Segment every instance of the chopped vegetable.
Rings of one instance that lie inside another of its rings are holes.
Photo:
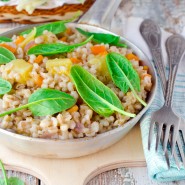
[[[134,53],[129,53],[128,55],[127,53],[125,57],[129,60],[134,60],[139,61],[139,57],[133,54]]]
[[[106,54],[107,54],[107,53],[106,49],[104,45],[94,45],[96,46],[92,46],[91,49],[91,50],[94,55],[103,54],[103,55]]]
[[[43,61],[44,57],[42,55],[38,55],[34,61],[34,62],[39,64]]]
[[[22,36],[18,36],[16,40],[15,41],[15,42],[17,45],[24,41],[26,39]]]
[[[77,112],[79,108],[77,107],[79,106],[75,105],[74,106],[67,110],[67,112],[71,113],[76,112]]]
[[[23,49],[30,41],[34,40],[34,39],[36,35],[36,28],[34,27],[32,31],[27,35],[23,42],[20,43],[20,45]]]
[[[20,75],[20,79],[16,79],[19,80],[16,82],[22,83],[26,83],[26,82],[29,78],[29,74],[32,70],[32,66],[33,68],[32,64],[29,63],[22,59],[16,59],[12,61],[13,66],[12,69],[12,70]]]
[[[71,60],[67,58],[62,58],[60,59],[52,59],[47,61],[46,64],[46,68],[48,71],[49,72],[53,74],[57,73],[60,74],[64,74],[69,75],[72,64]]]
[[[107,81],[111,80],[110,74],[106,63],[106,55],[96,55],[96,56],[89,60],[88,63],[92,65],[96,65],[96,67],[101,76],[104,76]]]
[[[43,82],[43,78],[39,75],[35,78],[35,84],[39,87],[41,87]]]
[[[82,61],[77,58],[71,58],[69,59],[73,62],[72,63],[76,64],[81,62]]]
[[[15,53],[16,52],[16,48],[13,47],[5,43],[0,43],[0,47],[3,47],[9,50],[10,52]]]
[[[148,66],[143,66],[143,70],[148,70]]]

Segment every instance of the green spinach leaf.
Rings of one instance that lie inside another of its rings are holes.
[[[0,65],[3,64],[9,63],[10,62],[15,59],[16,59],[13,53],[7,49],[3,47],[0,47]]]
[[[6,112],[0,114],[0,117],[10,114],[23,109],[28,108],[31,110],[34,116],[41,116],[52,115],[56,113],[60,112],[69,108],[73,106],[76,102],[76,100],[70,95],[66,93],[62,92],[58,90],[50,89],[40,89],[36,91],[29,97],[28,102],[28,104],[23,105],[14,109],[6,111]]]
[[[12,39],[9,38],[4,36],[0,36],[0,43],[3,42],[12,42]]]
[[[22,180],[17,177],[10,177],[8,180],[8,185],[25,185],[25,184]]]
[[[118,36],[113,35],[109,34],[99,33],[88,32],[83,30],[79,28],[76,28],[81,34],[87,37],[89,37],[93,35],[93,41],[98,42],[96,43],[101,43],[108,44],[121,47],[127,47],[127,45],[122,43],[120,43],[120,37]]]
[[[12,86],[10,82],[5,80],[1,78],[0,79],[0,95],[2,95],[8,92],[12,89]]]
[[[77,90],[81,97],[94,111],[103,116],[109,116],[115,112],[115,111],[127,116],[132,117],[136,116],[135,115],[124,111],[120,100],[119,99],[112,90],[105,86],[102,82],[97,79],[83,68],[83,67],[76,65],[74,65],[71,69],[70,74],[73,81]]]
[[[69,52],[71,52],[76,48],[80,46],[84,45],[89,42],[92,38],[94,36],[89,37],[87,40],[86,40],[80,43],[77,43],[72,45],[68,45],[60,43],[43,44],[38,45],[28,50],[28,55],[34,54],[35,55],[42,55],[47,56],[57,54]]]
[[[120,54],[116,53],[109,53],[106,57],[106,62],[112,79],[115,85],[118,87],[125,93],[126,93],[130,88],[136,98],[145,106],[148,105],[138,96],[136,91],[140,91],[140,79],[138,74],[130,62],[125,57]]]

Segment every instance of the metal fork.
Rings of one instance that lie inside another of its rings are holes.
[[[147,43],[150,49],[160,77],[162,84],[163,93],[165,96],[166,82],[165,73],[161,51],[160,45],[161,45],[160,41],[161,37],[160,29],[156,23],[151,20],[144,20],[140,27],[140,31],[142,35]],[[185,162],[184,153],[182,148],[182,144],[178,136],[177,141],[177,145],[179,149],[182,160],[183,161],[185,167]],[[176,57],[180,57],[179,53],[175,53],[180,50],[177,49],[177,47],[175,51],[174,48],[176,47],[171,48],[170,49],[168,45],[168,55],[172,49],[173,52],[171,58],[175,59],[179,59]],[[150,146],[153,128],[154,128],[154,124],[150,124],[150,131],[149,135],[150,135],[148,142],[148,148],[150,148]],[[170,126],[169,125],[167,131],[166,129],[166,134],[162,134],[164,135],[162,140],[164,140],[164,144],[167,145],[168,138],[168,134]],[[174,158],[176,163],[178,167],[180,167],[177,155],[177,153],[174,153]],[[174,135],[174,137],[172,137],[172,144],[170,141],[170,145],[171,143],[174,151],[175,141],[175,137],[178,135]],[[165,152],[165,155],[167,162],[169,168],[169,159],[168,154],[169,153]],[[162,132],[162,128],[160,128],[161,130],[158,135],[158,140],[156,143],[156,150],[158,145],[160,136],[160,132]],[[178,69],[172,70],[172,65],[170,65],[171,73],[173,70],[176,74],[177,70]],[[184,137],[185,135],[185,128],[182,129],[180,128],[183,134]],[[171,108],[171,100],[167,100],[168,104]],[[177,131],[177,125],[179,125],[179,122],[175,127]],[[176,63],[176,67],[174,68],[178,67],[178,63]],[[171,92],[171,97],[172,95],[172,90]],[[182,52],[183,48],[182,49],[180,52]],[[168,42],[170,44],[169,39]],[[172,82],[174,83],[174,79]],[[183,40],[182,36],[181,39]],[[175,56],[176,58],[173,57]],[[170,88],[170,83],[169,86]],[[184,139],[185,141],[185,136]],[[174,130],[173,133],[174,134]]]

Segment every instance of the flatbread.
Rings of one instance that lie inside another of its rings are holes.
[[[81,15],[87,11],[95,1],[96,0],[87,0],[83,3],[85,4],[65,4],[62,6],[56,8],[50,9],[36,9],[31,15],[29,14],[24,10],[20,11],[20,12],[16,10],[16,6],[0,6],[0,22],[16,22],[26,24],[38,23],[54,21],[60,20],[64,20],[72,18],[77,12],[80,12]]]

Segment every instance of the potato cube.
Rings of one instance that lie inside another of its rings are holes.
[[[46,68],[48,71],[49,72],[53,74],[57,73],[58,74],[62,74],[69,75],[72,64],[71,60],[67,58],[62,58],[60,59],[56,59],[48,60],[46,63]]]

